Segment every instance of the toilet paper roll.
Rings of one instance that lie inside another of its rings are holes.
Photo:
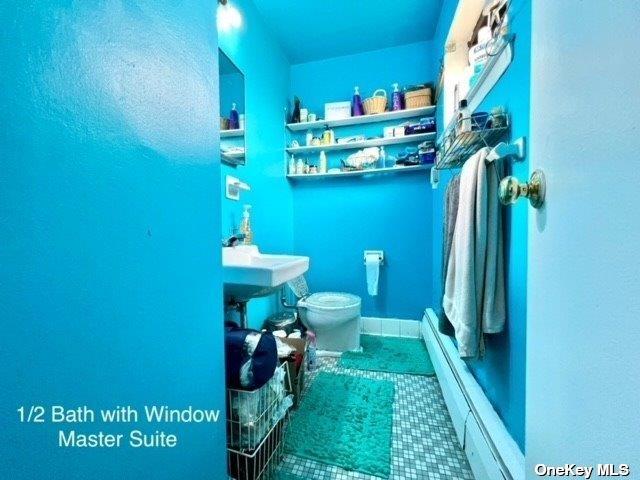
[[[367,253],[365,257],[365,261],[367,282],[367,286],[368,292],[370,296],[377,296],[378,291],[380,259],[379,254]]]

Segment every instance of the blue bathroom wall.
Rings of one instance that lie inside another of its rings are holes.
[[[527,239],[527,226],[528,204],[524,201],[504,209],[505,256],[507,304],[507,324],[504,333],[485,336],[486,354],[484,358],[467,362],[469,367],[514,439],[524,452],[526,337]],[[513,61],[504,75],[476,111],[486,111],[501,104],[510,113],[512,122],[511,139],[529,136],[531,37],[531,0],[514,0],[510,8],[512,32],[516,35]],[[438,190],[433,193],[433,256],[434,260],[433,271],[433,303],[440,311],[442,302],[442,234],[443,200],[446,184],[454,172],[443,172]],[[434,55],[441,59],[448,29],[454,14],[457,1],[445,0],[439,25],[434,40]],[[529,163],[527,159],[519,163],[504,162],[508,172],[520,179],[529,178]],[[439,110],[439,120],[442,124],[442,112]]]
[[[8,1],[0,6],[2,25],[0,56],[0,148],[3,157],[0,172],[0,317],[3,323],[0,356],[2,420],[0,477],[16,479],[177,479],[225,478],[224,369],[221,290],[219,177],[217,45],[212,2],[135,1],[117,2],[45,0],[37,2]],[[90,424],[19,423],[17,408],[58,405],[70,408],[162,405],[222,410],[218,424],[104,424],[98,419]],[[135,428],[152,434],[156,429],[179,435],[175,448],[58,448],[58,430],[125,433]]]
[[[363,299],[362,310],[364,316],[420,319],[431,298],[432,252],[431,230],[432,226],[431,204],[432,200],[427,171],[366,178],[344,178],[316,181],[302,181],[290,184],[293,197],[295,252],[309,256],[311,260],[308,280],[312,291],[343,291],[358,295]],[[390,94],[392,82],[408,85],[434,80],[432,49],[429,41],[415,44],[301,64],[292,65],[290,93],[301,98],[304,106],[323,117],[325,102],[350,100],[355,85],[360,86],[363,97],[369,96],[376,88],[385,88]],[[381,269],[379,296],[368,296],[363,251],[369,249],[384,249],[386,263]],[[363,134],[367,136],[382,135],[381,127],[375,124],[358,128],[336,129],[336,135]],[[330,166],[338,166],[341,153],[329,156]],[[316,159],[309,158],[310,163],[317,163]]]
[[[235,228],[239,228],[244,204],[252,204],[252,226],[255,242],[264,253],[294,253],[292,221],[292,195],[284,176],[285,114],[289,84],[289,63],[263,22],[251,0],[234,0],[233,4],[241,13],[243,21],[241,28],[219,33],[220,48],[245,75],[246,131],[245,135],[246,165],[237,167],[223,165],[221,182],[222,208],[222,233],[227,236]],[[275,295],[261,299],[254,299],[248,303],[249,325],[254,328],[260,328],[265,318],[278,309],[278,301]],[[227,200],[224,196],[225,175],[232,175],[249,184],[252,191],[241,193],[240,201]]]

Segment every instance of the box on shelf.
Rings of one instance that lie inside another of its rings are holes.
[[[284,384],[291,389],[290,393],[294,396],[294,406],[298,406],[304,386],[306,363],[306,353],[307,343],[306,339],[294,338],[281,338],[280,340],[294,349],[296,353],[296,357],[301,358],[298,362],[294,360],[286,360],[288,381]]]
[[[348,101],[344,102],[337,102],[325,103],[325,120],[339,120],[351,118],[351,103]]]

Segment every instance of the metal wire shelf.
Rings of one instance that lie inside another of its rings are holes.
[[[227,389],[227,445],[229,477],[238,480],[259,480],[271,478],[281,455],[281,443],[288,416],[288,410],[292,404],[291,387],[288,380],[291,376],[287,375],[288,364],[284,363],[277,368],[273,378],[261,388],[251,391]]]
[[[435,168],[439,170],[461,168],[468,158],[484,147],[494,147],[510,130],[510,120],[508,114],[504,112],[495,114],[489,114],[484,118],[477,116],[462,118],[451,124],[443,134],[439,147]],[[471,131],[457,132],[459,126],[469,120],[471,124]]]

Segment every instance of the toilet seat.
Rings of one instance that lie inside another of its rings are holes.
[[[359,306],[361,302],[360,298],[352,294],[337,292],[318,292],[320,293],[315,293],[306,298],[305,301],[309,306],[320,311],[325,310],[345,309]]]
[[[323,325],[328,325],[333,324],[348,320],[360,316],[361,304],[361,299],[354,295],[346,293],[336,292],[319,292],[302,299],[298,303],[298,309],[306,309],[307,315],[311,315],[315,318],[320,319]]]

